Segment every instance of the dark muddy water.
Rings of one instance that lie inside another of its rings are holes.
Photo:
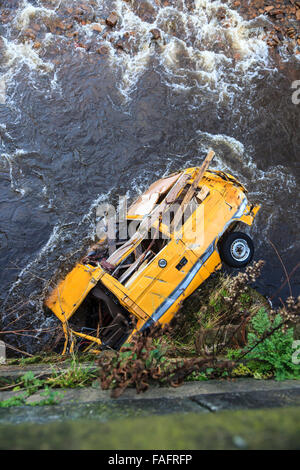
[[[9,19],[1,24],[0,145],[0,292],[4,325],[26,312],[23,325],[51,329],[57,322],[45,316],[42,306],[43,291],[57,272],[80,257],[95,234],[95,206],[102,201],[116,202],[119,195],[135,196],[162,175],[180,168],[199,164],[210,146],[218,153],[212,167],[224,169],[238,177],[248,187],[251,200],[263,204],[252,231],[256,246],[256,259],[265,258],[266,265],[257,286],[262,294],[272,297],[285,279],[283,268],[269,241],[276,246],[289,274],[299,263],[299,197],[300,106],[292,103],[292,82],[300,77],[300,56],[287,56],[283,46],[277,58],[271,56],[263,39],[264,19],[245,21],[225,3],[226,19],[220,22],[217,12],[222,3],[207,0],[173,1],[169,7],[162,7],[159,1],[138,2],[108,1],[72,2],[74,8],[84,4],[89,10],[91,23],[74,25],[79,34],[74,38],[44,29],[45,21],[70,20],[72,13],[66,11],[67,1],[2,2]],[[46,338],[19,337],[17,344],[36,350]],[[119,14],[119,22],[112,31],[100,22],[112,9]],[[23,44],[21,35],[37,23],[37,39],[42,45],[34,47],[34,40]],[[295,269],[291,279],[293,295],[300,295],[300,269]],[[152,27],[160,28],[161,40],[152,41]],[[116,41],[126,38],[125,51],[115,46]],[[283,299],[290,294],[286,285],[279,294]],[[95,23],[102,25],[102,33],[92,29]],[[19,301],[21,308],[7,316]],[[99,54],[95,51],[102,45],[106,49]],[[102,34],[110,30],[106,39]]]

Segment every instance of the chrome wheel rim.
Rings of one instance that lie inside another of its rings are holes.
[[[249,256],[250,254],[250,248],[246,240],[242,239],[237,239],[232,243],[231,247],[230,252],[231,250],[231,256],[232,256],[234,260],[241,262],[245,261]]]

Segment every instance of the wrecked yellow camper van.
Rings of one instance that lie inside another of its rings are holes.
[[[68,347],[72,350],[76,341],[84,348],[99,347],[118,349],[138,331],[145,331],[152,325],[158,323],[163,325],[169,323],[179,309],[183,301],[215,271],[221,267],[222,261],[233,267],[244,267],[252,260],[254,249],[252,239],[240,230],[241,224],[251,225],[260,206],[251,204],[247,199],[245,187],[232,176],[221,171],[207,170],[214,153],[210,151],[202,166],[189,168],[156,181],[127,211],[126,223],[135,222],[137,228],[128,239],[110,241],[108,237],[102,238],[88,255],[79,262],[48,296],[45,303],[62,323],[65,335],[64,354]]]

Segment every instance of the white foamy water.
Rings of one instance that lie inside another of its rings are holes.
[[[296,188],[296,179],[288,170],[281,165],[270,166],[267,170],[260,170],[257,165],[252,156],[254,150],[249,148],[249,152],[246,152],[244,145],[239,141],[230,136],[215,134],[211,134],[206,132],[198,131],[199,138],[199,147],[201,151],[206,152],[211,148],[215,150],[216,154],[212,167],[231,173],[247,182],[250,175],[250,180],[255,181],[259,186],[255,192],[263,194],[266,199],[265,190],[265,185],[275,180],[282,182],[281,183],[289,193]],[[230,155],[230,161],[224,157],[224,153]],[[273,199],[273,194],[269,193],[267,197],[271,200]]]
[[[118,87],[125,101],[129,100],[139,81],[154,59],[163,72],[163,81],[176,90],[184,92],[196,86],[201,90],[208,90],[218,95],[218,100],[223,103],[231,100],[235,92],[245,87],[260,68],[269,68],[268,48],[264,40],[262,27],[249,27],[249,23],[227,5],[218,1],[206,0],[196,0],[194,10],[189,10],[183,0],[178,2],[178,7],[158,7],[155,0],[148,1],[154,12],[154,23],[143,21],[138,15],[135,4],[121,0],[116,0],[110,7],[117,12],[119,19],[117,26],[110,31],[107,40],[103,42],[110,49],[110,63],[120,77]],[[5,40],[7,62],[6,67],[11,70],[26,64],[30,70],[35,70],[41,73],[53,73],[56,68],[55,64],[41,59],[39,50],[34,49],[32,42],[20,43],[16,40]],[[34,6],[28,1],[24,0],[17,12],[13,25],[20,31],[25,31],[33,18],[35,22],[44,18],[55,18],[61,5],[67,6],[67,2],[59,1],[53,3],[53,9],[46,8],[38,1],[38,6]],[[129,53],[117,51],[110,41],[111,37],[115,41],[127,34],[131,34],[128,42],[131,49]],[[93,24],[77,25],[76,30],[85,35],[87,40],[93,34]],[[42,42],[45,47],[57,40],[57,36],[48,33]],[[151,31],[155,28],[160,29],[161,39],[153,42]],[[225,19],[219,20],[218,14],[220,8],[225,11]],[[103,1],[98,0],[99,12],[103,7]],[[62,42],[66,41],[65,37],[59,37]],[[53,83],[59,87],[57,80]]]
[[[55,11],[44,7],[37,7],[33,5],[26,0],[23,0],[19,8],[14,21],[15,26],[20,30],[24,30],[24,29],[28,28],[31,19],[42,18],[47,18],[55,16]],[[58,7],[61,1],[56,1]]]
[[[5,46],[4,55],[6,59],[6,68],[13,72],[13,69],[18,68],[24,64],[26,64],[30,70],[37,70],[42,73],[50,72],[54,69],[54,65],[52,63],[43,61],[39,56],[39,54],[32,46],[32,44],[26,43],[22,44],[15,41],[9,41],[4,37],[4,44]]]
[[[189,88],[191,81],[196,83],[201,88],[208,88],[214,91],[218,88],[221,101],[230,95],[229,86],[232,82],[239,82],[241,86],[248,82],[255,73],[255,67],[269,68],[268,53],[268,47],[263,39],[263,28],[249,28],[249,22],[243,20],[239,14],[228,6],[218,1],[200,0],[195,2],[195,9],[190,12],[182,1],[181,10],[173,7],[157,7],[155,1],[150,2],[155,11],[155,23],[149,23],[140,19],[130,3],[122,0],[116,0],[115,9],[119,16],[121,25],[116,30],[111,32],[110,36],[117,38],[133,30],[136,34],[130,39],[134,44],[134,53],[118,53],[111,47],[111,63],[122,71],[120,87],[121,92],[128,100],[138,81],[149,65],[154,55],[166,73],[165,79],[169,86],[184,90]],[[150,32],[154,27],[161,31],[161,37],[155,45]],[[218,12],[221,7],[227,13],[224,20],[218,20]],[[215,50],[217,44],[220,50]]]
[[[0,81],[0,101],[5,99],[1,88],[1,84],[5,83],[5,88],[13,87],[15,77],[24,66],[28,69],[29,73],[27,77],[28,81],[34,84],[36,80],[31,73],[36,73],[42,76],[49,75],[50,79],[56,66],[49,61],[43,60],[40,56],[40,50],[34,47],[34,42],[29,40],[25,41],[20,41],[18,36],[9,34],[9,30],[13,29],[21,33],[25,31],[28,27],[31,19],[41,19],[51,17],[55,15],[55,11],[42,7],[36,7],[25,0],[19,6],[12,24],[8,29],[8,36],[0,38],[2,42],[2,70],[5,70],[2,77],[2,82]],[[8,98],[8,104],[13,106],[13,102]],[[47,45],[47,38],[45,38],[44,44]],[[56,86],[56,80],[52,84]]]
[[[63,223],[61,224],[55,225],[47,241],[38,253],[36,257],[29,262],[20,272],[16,281],[14,282],[9,291],[7,297],[8,298],[20,284],[29,273],[33,272],[38,272],[38,266],[42,259],[47,264],[47,258],[50,254],[61,246],[66,238],[69,238],[70,234],[65,232],[69,224]],[[109,200],[109,194],[99,194],[91,204],[88,210],[77,224],[77,229],[84,225],[88,225],[88,229],[85,235],[90,240],[95,238],[94,226],[95,214],[97,206]],[[82,246],[74,246],[74,252],[80,252]],[[84,243],[82,239],[80,243]],[[72,224],[70,221],[70,227]]]

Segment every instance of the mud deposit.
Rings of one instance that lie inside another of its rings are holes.
[[[269,47],[266,36],[274,27],[274,19],[256,9],[252,18],[232,2],[205,0],[140,1],[98,0],[68,2],[64,0],[5,0],[1,2],[0,43],[0,292],[3,327],[19,318],[13,327],[40,330],[7,337],[7,341],[29,351],[37,350],[46,344],[57,325],[55,318],[45,315],[42,304],[43,292],[58,271],[71,264],[84,252],[95,233],[95,206],[102,201],[116,202],[119,194],[134,197],[160,176],[181,168],[199,164],[210,146],[218,153],[212,167],[223,169],[238,177],[249,189],[250,199],[263,205],[251,234],[256,242],[256,259],[263,258],[267,262],[257,288],[271,298],[285,280],[283,269],[269,241],[276,246],[291,276],[291,287],[294,295],[298,295],[300,282],[299,257],[299,189],[300,105],[292,103],[293,82],[300,79],[300,58],[297,38],[299,21],[294,13],[289,20],[295,27],[295,36],[283,33],[276,47]],[[290,294],[287,284],[279,293],[283,299]]]

